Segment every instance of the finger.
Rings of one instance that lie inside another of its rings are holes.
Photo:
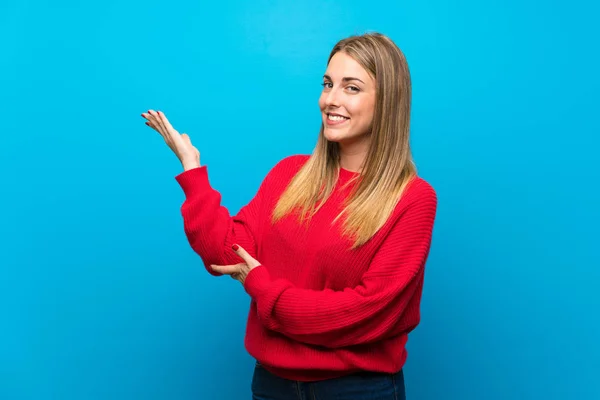
[[[157,111],[157,113],[158,117],[162,124],[165,128],[166,129],[172,132],[174,132],[176,131],[172,126],[168,120],[165,114],[159,111]]]
[[[155,130],[159,133],[160,133],[157,128],[155,124],[151,120],[147,120],[145,123],[147,126]]]
[[[168,138],[166,130],[161,126],[159,121],[156,115],[156,112],[152,110],[147,110],[149,111],[145,114],[149,124],[147,124],[157,131],[157,132],[161,134],[165,140],[168,140]]]
[[[158,123],[165,132],[166,133],[170,136],[172,132],[168,128],[163,120],[164,114],[159,111],[156,111],[155,114]]]
[[[211,265],[211,267],[214,271],[219,273],[224,274],[230,275],[239,273],[241,270],[241,265],[243,264],[236,264],[234,265]]]
[[[145,124],[160,134],[163,139],[167,140],[167,139],[153,120],[148,120]]]
[[[152,126],[151,118],[150,114],[146,113],[141,113],[141,116],[146,120],[145,124],[148,126]]]
[[[240,246],[236,244],[235,243],[232,247],[232,248],[246,263],[251,265],[257,262],[254,258],[250,256],[250,255],[245,249]]]
[[[160,117],[160,112],[152,110],[149,110],[148,112],[154,122],[159,128],[161,130],[161,134],[166,137],[170,136],[170,133],[166,128]]]
[[[174,144],[174,146],[178,148],[182,140],[182,135],[173,128],[166,117],[165,114],[159,111],[156,111],[156,117],[161,127],[165,133],[165,137],[167,137],[170,142]],[[190,143],[191,145],[191,140]]]

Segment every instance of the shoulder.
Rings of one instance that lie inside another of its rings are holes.
[[[437,212],[437,195],[432,185],[421,177],[416,176],[409,182],[400,199],[389,222],[389,229],[385,236],[390,236],[396,239],[406,240],[409,236],[414,239],[419,238],[430,238],[432,234]]]
[[[435,190],[431,184],[427,181],[419,176],[415,176],[407,186],[405,194],[412,199],[433,201],[437,204],[437,194]]]
[[[416,175],[408,184],[397,206],[397,211],[402,214],[409,210],[420,213],[428,214],[435,217],[438,200],[436,191],[431,184],[424,179]]]
[[[292,155],[284,158],[277,162],[267,173],[261,185],[262,190],[280,190],[288,185],[293,178],[310,157],[309,155]]]
[[[310,157],[310,155],[298,154],[288,156],[282,159],[274,165],[268,173],[268,177],[278,179],[291,179],[302,167],[306,163]]]
[[[309,159],[311,155],[299,154],[291,155],[284,158],[277,163],[273,169],[289,168],[296,169],[300,169]]]

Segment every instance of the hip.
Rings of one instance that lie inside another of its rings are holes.
[[[282,378],[270,372],[257,362],[254,371],[251,388],[253,400],[323,400],[327,399],[346,400],[405,400],[405,388],[403,370],[395,373],[385,373],[362,371],[335,378],[308,382],[299,381]]]

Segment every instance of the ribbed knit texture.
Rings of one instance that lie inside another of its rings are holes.
[[[407,334],[419,324],[425,261],[429,252],[437,202],[433,188],[421,178],[414,178],[385,225],[364,246],[351,250],[352,241],[341,236],[342,220],[332,224],[350,190],[342,186],[356,174],[342,169],[335,191],[307,226],[298,224],[296,215],[290,215],[272,225],[271,214],[278,199],[294,175],[309,157],[301,155],[285,158],[270,171],[253,199],[233,217],[221,203],[221,195],[210,186],[206,166],[186,171],[176,177],[186,197],[181,209],[185,231],[191,246],[200,255],[209,273],[216,275],[209,264],[225,265],[243,262],[230,248],[236,242],[262,264],[250,271],[243,286],[252,299],[248,318],[245,343],[247,351],[271,372],[287,379],[310,381],[331,378],[361,370],[395,373],[405,364]]]

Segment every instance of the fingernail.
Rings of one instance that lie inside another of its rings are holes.
[[[236,251],[240,248],[239,247],[237,244],[234,244],[232,247],[233,250]]]

